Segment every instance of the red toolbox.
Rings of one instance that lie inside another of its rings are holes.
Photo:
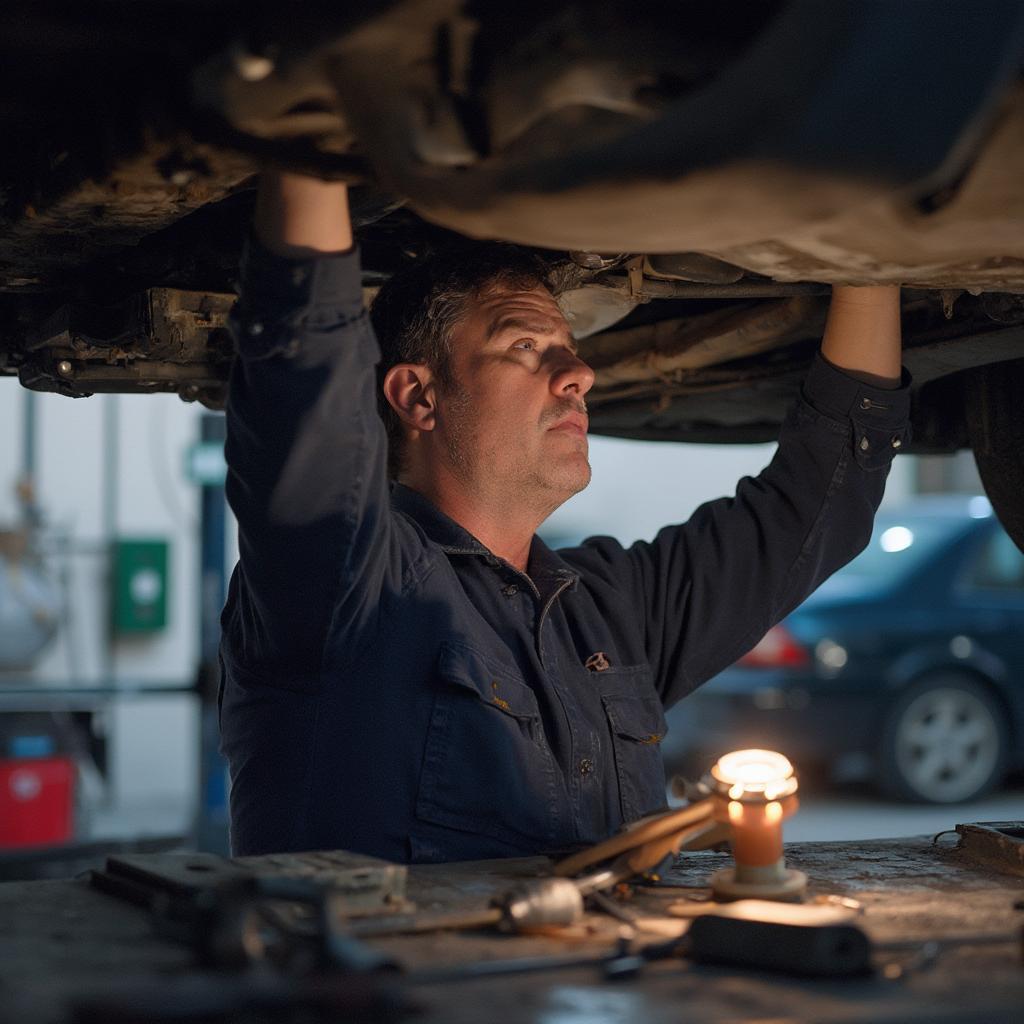
[[[65,757],[49,757],[8,760],[0,760],[0,849],[63,844],[73,840],[73,822],[75,767],[73,759]]]

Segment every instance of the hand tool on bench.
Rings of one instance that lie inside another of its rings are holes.
[[[842,913],[823,913],[821,907],[782,907],[762,901],[745,901],[693,919],[685,935],[632,950],[620,943],[613,951],[595,956],[571,957],[539,957],[483,962],[433,970],[413,972],[403,976],[403,983],[411,985],[437,984],[488,977],[588,967],[600,968],[607,979],[630,978],[654,961],[677,958],[703,963],[772,971],[804,977],[850,977],[870,972],[872,947],[867,935]]]

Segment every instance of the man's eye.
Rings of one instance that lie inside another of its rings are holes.
[[[531,339],[521,339],[513,344],[513,348],[529,351],[533,351],[536,347],[535,342]]]

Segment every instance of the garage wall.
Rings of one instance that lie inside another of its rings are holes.
[[[98,396],[80,401],[38,394],[36,491],[45,526],[42,537],[51,573],[63,580],[70,597],[70,620],[61,637],[30,673],[34,679],[62,685],[96,685],[108,679],[124,684],[179,683],[194,676],[197,645],[198,489],[184,475],[185,450],[198,437],[200,410],[171,396]],[[107,612],[107,544],[111,538],[164,538],[170,543],[168,627],[153,634],[115,640],[109,652],[104,642]],[[12,379],[0,380],[1,426],[14,441],[0,451],[0,523],[13,523],[19,513],[13,490],[21,469],[22,416],[27,393]]]
[[[47,568],[68,596],[69,615],[57,638],[31,670],[0,672],[0,711],[24,705],[26,692],[39,694],[40,710],[65,697],[45,698],[48,689],[81,690],[113,686],[113,694],[79,697],[75,706],[93,709],[93,728],[107,738],[109,771],[103,779],[83,761],[80,781],[80,837],[106,839],[187,833],[195,815],[198,790],[199,703],[189,688],[195,679],[198,648],[198,541],[199,489],[184,476],[185,452],[198,437],[201,410],[170,396],[101,396],[75,401],[51,395],[37,395],[37,498],[44,522],[42,538]],[[163,631],[107,642],[108,541],[112,538],[160,538],[170,542],[168,621]],[[28,393],[11,379],[0,379],[0,430],[9,442],[0,449],[0,528],[16,524],[20,512],[13,489],[21,473],[23,416]],[[179,687],[183,693],[156,692],[165,687]]]

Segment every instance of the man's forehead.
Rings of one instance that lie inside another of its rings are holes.
[[[473,302],[472,316],[487,325],[489,332],[507,320],[514,326],[516,321],[535,322],[538,328],[568,332],[569,326],[561,310],[548,290],[542,287],[526,290],[501,288],[489,290]]]

